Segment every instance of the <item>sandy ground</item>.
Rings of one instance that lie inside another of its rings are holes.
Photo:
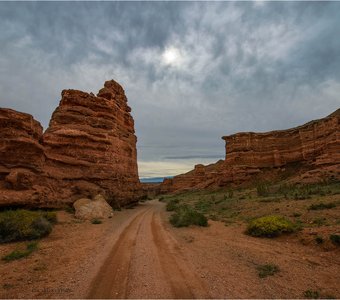
[[[0,298],[7,298],[302,298],[305,290],[318,290],[322,296],[340,298],[340,258],[338,249],[327,250],[301,243],[297,235],[286,236],[275,239],[263,239],[250,237],[243,234],[244,227],[236,224],[226,227],[223,223],[209,221],[210,226],[206,228],[193,227],[187,228],[173,228],[167,221],[168,215],[165,211],[164,204],[155,200],[144,203],[133,209],[115,213],[112,219],[105,220],[103,224],[94,225],[89,222],[80,222],[65,212],[58,212],[59,222],[50,236],[40,241],[38,250],[27,258],[7,263],[0,261]],[[271,263],[279,265],[280,273],[264,278],[258,277],[256,266]],[[0,245],[0,257],[22,245],[18,243]]]

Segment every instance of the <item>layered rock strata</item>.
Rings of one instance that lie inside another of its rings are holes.
[[[332,114],[325,118],[313,121],[298,127],[286,130],[274,131],[263,133],[245,132],[222,137],[226,144],[226,155],[225,159],[209,166],[197,165],[194,170],[164,181],[158,188],[162,193],[224,186],[229,185],[240,185],[262,180],[275,180],[290,177],[294,180],[301,182],[314,182],[326,180],[340,180],[340,108]]]
[[[104,87],[100,90],[97,96],[76,90],[62,90],[62,98],[59,105],[52,116],[48,129],[42,135],[42,126],[30,116],[9,110],[2,110],[1,119],[1,136],[8,139],[2,139],[1,156],[0,160],[2,193],[4,195],[15,192],[19,195],[18,188],[15,184],[6,184],[18,169],[32,172],[34,174],[31,186],[26,186],[26,193],[21,199],[12,201],[4,196],[0,196],[0,205],[17,205],[58,207],[72,203],[81,196],[90,197],[102,193],[110,204],[121,206],[137,201],[141,191],[138,177],[136,145],[137,140],[134,131],[134,124],[123,88],[116,81],[106,81]],[[16,113],[20,118],[15,117]]]
[[[44,148],[41,144],[43,129],[39,122],[35,120],[31,115],[19,112],[9,109],[0,108],[0,199],[0,206],[4,205],[23,202],[34,198],[34,192],[33,187],[38,178],[42,177],[43,172],[43,168],[45,161]]]

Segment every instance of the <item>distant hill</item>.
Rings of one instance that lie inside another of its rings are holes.
[[[140,182],[145,183],[159,183],[164,182],[162,181],[166,178],[173,178],[173,176],[170,176],[166,177],[158,177],[144,178],[140,178]]]

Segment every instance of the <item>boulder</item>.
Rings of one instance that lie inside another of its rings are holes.
[[[106,201],[104,197],[100,194],[99,193],[93,200],[86,198],[81,198],[74,202],[73,206],[75,210],[75,217],[84,220],[100,219],[109,218],[113,216],[113,212],[112,208]]]

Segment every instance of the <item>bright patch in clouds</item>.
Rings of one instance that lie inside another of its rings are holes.
[[[175,175],[192,170],[195,164],[216,162],[218,158],[204,159],[219,152],[224,157],[224,147],[220,137],[242,131],[266,131],[289,128],[327,115],[339,107],[340,83],[340,41],[339,37],[340,17],[340,1],[283,1],[255,0],[251,1],[119,1],[92,1],[54,1],[32,2],[0,1],[0,106],[30,113],[46,127],[54,110],[58,104],[61,90],[71,88],[92,92],[99,90],[105,80],[115,79],[124,87],[135,122],[138,151],[139,173],[141,177],[158,177]]]
[[[180,51],[177,48],[173,47],[168,47],[170,48],[166,48],[162,55],[162,60],[165,65],[175,66],[179,64],[182,59]]]

